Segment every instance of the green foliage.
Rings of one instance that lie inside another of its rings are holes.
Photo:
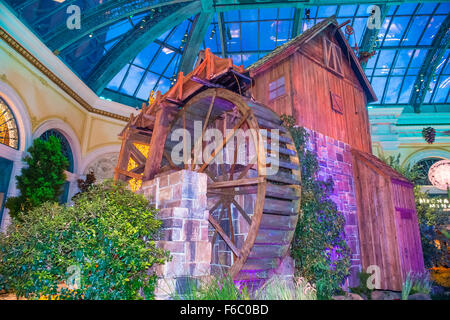
[[[369,299],[371,299],[371,294],[373,290],[369,289],[367,285],[368,280],[371,275],[370,273],[362,272],[358,272],[359,283],[358,287],[354,287],[350,288],[351,292],[359,295],[363,294],[364,295]]]
[[[391,155],[387,157],[380,157],[381,160],[391,167],[410,181],[415,184],[416,184],[420,181],[421,181],[425,178],[426,178],[420,168],[417,164],[412,166],[409,164],[405,165],[401,165],[400,160],[400,153],[396,156]]]
[[[28,149],[29,155],[24,160],[28,165],[21,170],[21,176],[17,176],[17,186],[20,191],[20,196],[9,198],[4,206],[10,210],[10,215],[16,219],[21,220],[23,215],[45,202],[57,202],[62,192],[62,186],[64,185],[66,178],[64,171],[68,168],[69,163],[66,157],[62,154],[60,142],[56,137],[52,137],[47,141],[40,139],[34,140],[33,145]]]
[[[300,277],[293,281],[289,281],[279,276],[275,276],[270,279],[256,292],[255,296],[257,300],[317,300],[317,293],[315,287],[308,283],[305,279]]]
[[[332,295],[338,291],[349,274],[350,262],[350,250],[345,240],[344,233],[345,218],[337,209],[336,205],[329,197],[334,188],[332,178],[325,182],[318,179],[317,174],[319,167],[316,155],[305,147],[309,135],[304,128],[294,126],[295,122],[291,116],[281,116],[285,126],[289,129],[295,144],[301,166],[302,183],[301,206],[302,211],[297,225],[294,238],[291,245],[291,254],[296,263],[296,271],[300,276],[308,279],[315,284],[317,291],[317,298],[322,299],[330,299]]]
[[[425,274],[414,275],[416,276],[412,277],[413,280],[413,284],[411,289],[410,294],[421,293],[426,294],[430,294],[431,292],[432,282],[428,273],[424,273]]]
[[[135,194],[125,188],[123,184],[114,184],[111,180],[101,184],[92,186],[74,200],[74,205],[69,207],[52,203],[46,203],[29,211],[20,222],[13,223],[9,228],[6,235],[0,235],[0,272],[8,289],[12,289],[17,295],[37,300],[47,295],[58,295],[58,299],[139,299],[141,293],[148,299],[152,298],[156,280],[155,275],[148,272],[153,265],[165,263],[168,259],[168,253],[156,247],[155,241],[161,222],[155,219],[156,209],[150,206],[144,196]],[[79,287],[72,290],[65,288],[61,289],[61,284],[69,285],[68,280],[74,276],[69,267],[79,268]]]
[[[249,300],[249,294],[246,286],[240,287],[236,285],[231,277],[227,275],[223,275],[221,276],[213,276],[200,282],[195,279],[187,279],[186,285],[182,294],[175,294],[172,298],[176,300]]]
[[[408,300],[409,295],[420,293],[429,295],[431,292],[432,283],[430,280],[429,274],[426,273],[422,274],[416,274],[408,273],[407,277],[402,285],[402,300]]]
[[[402,300],[408,300],[408,296],[409,296],[413,285],[413,281],[411,278],[410,274],[408,274],[406,279],[405,280],[402,285],[402,297],[401,295]]]
[[[440,229],[445,225],[449,223],[449,215],[441,209],[439,209],[437,205],[433,206],[433,204],[436,200],[432,198],[426,193],[422,192],[417,184],[424,180],[424,176],[420,167],[416,165],[401,165],[400,160],[400,153],[396,156],[381,157],[381,160],[415,184],[414,193],[418,218],[423,253],[425,266],[428,268],[436,266],[445,266],[449,265],[449,258],[446,246],[436,247],[436,240],[446,242],[445,236]]]

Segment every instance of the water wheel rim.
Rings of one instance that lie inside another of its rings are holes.
[[[237,108],[241,115],[245,115],[245,121],[248,125],[251,133],[252,141],[256,149],[256,167],[257,177],[261,180],[257,184],[256,199],[253,214],[246,238],[241,248],[239,248],[239,254],[227,273],[233,278],[239,273],[245,263],[256,240],[263,213],[266,189],[265,187],[266,183],[265,179],[266,171],[266,149],[264,146],[259,124],[252,110],[244,100],[242,96],[228,90],[220,88],[213,88],[204,91],[191,98],[183,107],[171,122],[169,131],[173,130],[174,125],[180,121],[183,122],[183,118],[186,112],[202,100],[209,98],[226,100]],[[212,225],[216,231],[216,226]],[[235,252],[230,248],[233,253]]]

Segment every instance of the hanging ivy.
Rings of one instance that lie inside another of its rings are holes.
[[[339,291],[341,286],[349,274],[350,262],[350,250],[345,240],[344,232],[345,220],[343,215],[337,210],[337,206],[330,198],[333,188],[333,180],[321,181],[318,178],[319,167],[316,155],[306,147],[309,135],[304,128],[295,126],[295,120],[290,116],[282,115],[282,121],[291,134],[295,144],[301,166],[302,181],[301,212],[291,247],[291,254],[295,262],[297,274],[316,284],[318,299],[329,299],[334,294]]]

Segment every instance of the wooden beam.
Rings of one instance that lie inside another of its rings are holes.
[[[211,189],[222,188],[240,187],[244,186],[253,185],[257,184],[262,183],[265,181],[265,177],[259,177],[257,178],[249,178],[237,180],[233,180],[216,182],[212,183],[207,186]]]
[[[161,162],[164,152],[164,147],[167,136],[169,132],[170,126],[170,116],[172,111],[171,108],[163,104],[156,114],[156,119],[153,132],[152,138],[150,142],[149,152],[146,160],[146,164],[144,172],[144,181],[152,180],[160,168]]]

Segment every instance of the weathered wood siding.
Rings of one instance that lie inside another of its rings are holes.
[[[416,273],[423,273],[424,269],[423,259],[412,185],[375,157],[353,151],[353,165],[357,198],[358,216],[358,223],[360,234],[361,258],[363,269],[367,270],[369,266],[374,265],[380,267],[381,289],[401,291],[403,282],[409,272]]]
[[[288,56],[282,61],[270,64],[268,68],[256,74],[252,74],[255,80],[255,84],[252,90],[253,97],[270,107],[279,114],[291,115],[295,117],[297,124],[319,132],[340,141],[344,142],[361,151],[371,152],[371,145],[366,96],[345,54],[341,51],[342,58],[343,76],[332,71],[325,66],[324,60],[323,37],[331,39],[327,32],[324,32],[301,46],[295,53]],[[274,99],[269,99],[269,84],[283,76],[285,77],[285,94]],[[343,115],[331,109],[331,92],[340,96],[344,102]]]
[[[402,272],[404,280],[409,272],[416,273],[424,273],[424,265],[420,234],[416,209],[415,205],[413,189],[411,185],[406,184],[398,180],[392,179],[391,189],[396,213],[395,214],[395,218],[398,248],[401,260]]]

